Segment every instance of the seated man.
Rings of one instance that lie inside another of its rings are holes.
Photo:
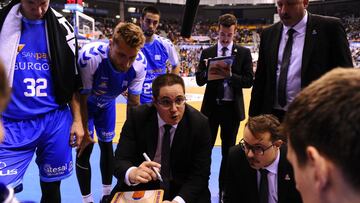
[[[227,169],[227,175],[223,199],[225,203],[236,203],[240,202],[249,203],[295,203],[302,202],[299,194],[295,187],[292,167],[286,159],[286,146],[283,144],[285,140],[282,136],[278,134],[278,128],[280,124],[278,120],[275,116],[268,114],[252,117],[250,117],[245,127],[243,137],[239,144],[230,148]]]
[[[119,180],[112,192],[113,196],[115,192],[122,191],[142,190],[157,189],[164,189],[164,202],[210,203],[210,193],[208,187],[208,182],[210,173],[211,155],[211,144],[210,131],[206,117],[198,111],[186,103],[184,82],[181,77],[174,74],[159,75],[152,83],[153,97],[153,104],[130,108],[127,115],[127,119],[122,129],[119,143],[115,152],[114,176]],[[160,182],[154,170],[159,170],[163,181]],[[145,161],[143,154],[144,152],[154,161]]]
[[[288,136],[289,140],[289,148],[287,157],[294,168],[296,183],[299,190],[305,203],[356,203],[360,202],[360,127],[360,71],[357,69],[336,69],[329,72],[306,88],[301,92],[290,105],[284,120],[283,126],[284,134]]]

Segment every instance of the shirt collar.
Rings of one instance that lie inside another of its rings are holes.
[[[166,124],[168,124],[160,117],[159,113],[157,113],[158,121],[158,127],[160,128],[164,126]],[[173,129],[174,127],[176,129],[178,125],[178,124],[174,125],[171,125]]]
[[[283,29],[284,33],[287,33],[289,29],[293,29],[298,33],[305,33],[306,29],[306,27],[308,19],[308,13],[305,9],[305,14],[301,21],[294,26],[293,27],[289,26],[287,26],[283,25]]]
[[[279,148],[277,156],[274,162],[268,166],[264,168],[267,169],[270,173],[277,174],[278,170],[277,171],[280,157],[280,150]]]
[[[217,51],[220,52],[221,52],[223,47],[219,41],[218,40],[217,47]],[[225,46],[229,49],[227,50],[232,50],[233,45],[233,41],[232,40],[228,46]]]

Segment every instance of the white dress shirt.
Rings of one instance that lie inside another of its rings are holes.
[[[278,201],[278,168],[280,156],[280,150],[278,150],[278,154],[277,157],[273,163],[263,169],[268,169],[267,179],[268,177],[268,190],[269,192],[268,203],[277,203]],[[258,169],[257,171],[257,182],[258,190],[260,187],[260,183],[261,175]]]
[[[158,141],[157,143],[155,156],[153,161],[158,162],[156,163],[161,163],[161,153],[163,137],[165,131],[164,126],[166,124],[164,120],[161,118],[159,114],[157,114],[158,120]],[[125,182],[128,186],[134,186],[139,184],[134,184],[130,183],[129,178],[129,174],[132,169],[137,168],[135,167],[131,167],[126,171],[124,183]],[[176,125],[172,125],[172,127],[170,130],[170,145],[171,147],[172,143],[177,126],[177,123]],[[181,196],[176,196],[173,200],[177,201],[179,203],[186,203],[183,198],[179,197]]]
[[[294,99],[296,95],[300,92],[301,88],[301,70],[303,54],[304,42],[305,42],[306,26],[308,19],[308,15],[306,10],[305,15],[299,23],[292,27],[287,26],[283,25],[283,28],[279,47],[278,56],[276,76],[277,77],[276,84],[275,98],[278,98],[277,94],[278,92],[278,82],[280,74],[282,60],[285,47],[288,37],[287,33],[290,28],[294,29],[295,31],[293,35],[293,42],[291,55],[290,62],[287,75],[286,95],[287,104],[282,108],[278,103],[278,99],[275,100],[274,108],[283,110],[287,111],[288,106]]]
[[[233,91],[232,90],[231,86],[229,86],[228,81],[226,78],[223,83],[224,87],[224,96],[222,100],[225,101],[233,101],[234,99]],[[231,56],[232,52],[233,44],[234,44],[232,40],[228,46],[226,46],[227,50],[225,54],[225,56]],[[218,57],[222,56],[222,49],[223,47],[219,41],[218,40],[217,49],[217,55]]]

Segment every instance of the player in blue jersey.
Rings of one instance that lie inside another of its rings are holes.
[[[155,34],[157,28],[159,24],[160,18],[160,13],[158,9],[152,6],[147,6],[142,11],[142,15],[140,19],[140,24],[143,31],[146,39],[144,47],[143,46],[142,51],[146,57],[148,64],[146,69],[147,71],[140,100],[142,104],[152,102],[152,81],[158,76],[167,73],[167,61],[171,64],[172,68],[171,72],[175,74],[179,74],[179,59],[178,54],[172,42],[168,39]]]
[[[128,99],[127,106],[134,106],[140,104],[140,96],[146,73],[146,59],[140,50],[146,40],[141,29],[133,23],[120,23],[115,27],[113,36],[109,43],[97,42],[91,43],[86,45],[80,50],[78,63],[79,65],[84,87],[82,91],[81,102],[82,108],[87,106],[87,113],[83,117],[83,124],[89,128],[85,133],[84,144],[78,152],[76,167],[77,177],[83,198],[83,202],[94,202],[91,192],[91,168],[89,160],[94,145],[89,135],[93,138],[95,128],[101,152],[100,159],[100,166],[103,186],[102,201],[105,201],[111,190],[113,167],[113,149],[112,140],[114,137],[116,111],[115,102],[116,97],[126,90],[128,91]]]
[[[81,83],[80,77],[77,73],[76,56],[76,41],[73,29],[64,17],[49,7],[49,0],[13,0],[9,5],[1,10],[0,21],[0,58],[4,63],[9,84],[12,88],[11,99],[2,115],[5,132],[4,142],[0,144],[0,181],[13,187],[17,191],[22,191],[22,180],[26,170],[35,152],[36,154],[36,162],[39,168],[40,182],[42,194],[41,202],[61,202],[60,187],[61,180],[70,176],[73,169],[71,146],[76,146],[81,143],[84,132],[81,120],[78,91]]]

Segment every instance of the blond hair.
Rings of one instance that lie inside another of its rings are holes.
[[[132,23],[128,23],[120,22],[115,28],[114,33],[112,37],[112,39],[115,43],[119,43],[121,38],[129,47],[139,49],[143,46],[145,42],[145,38],[142,31],[140,27]]]

